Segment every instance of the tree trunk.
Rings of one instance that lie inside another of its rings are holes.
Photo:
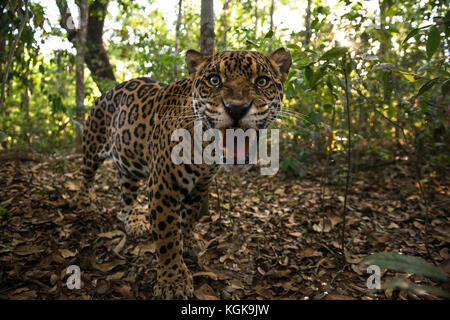
[[[24,140],[27,144],[29,147],[31,144],[31,125],[30,106],[31,92],[30,87],[31,83],[30,78],[30,67],[32,63],[32,58],[30,57],[26,64],[25,81],[26,87],[23,93],[22,94],[22,101],[24,109],[25,115],[26,123],[23,129],[23,138]]]
[[[185,32],[186,40],[187,45],[189,46],[190,42],[190,40],[188,24],[187,4],[185,2],[184,17],[183,24]]]
[[[77,2],[79,9],[80,15],[79,29],[77,33],[76,45],[77,49],[76,62],[76,120],[75,131],[76,135],[75,140],[75,147],[77,152],[81,152],[82,142],[82,127],[85,121],[85,109],[84,102],[85,94],[84,71],[85,58],[88,17],[88,0],[78,0]]]
[[[213,54],[214,50],[215,33],[214,30],[214,17],[213,0],[202,0],[201,5],[201,22],[200,45],[201,53],[209,55]]]
[[[308,0],[307,4],[307,8],[305,18],[305,33],[304,46],[307,47],[309,46],[311,35],[311,0]]]
[[[388,33],[387,31],[386,33],[386,14],[385,16],[386,10],[386,1],[380,0],[378,1],[380,13],[380,32],[384,34],[381,38],[380,45],[378,53],[379,56],[382,56],[386,54],[388,50],[388,46],[390,42],[391,41],[386,39],[389,38]]]
[[[230,3],[233,1],[229,0],[225,0],[224,2],[223,9],[223,36],[222,34],[223,40],[223,47],[226,51],[227,47],[227,39],[228,21],[229,11]]]
[[[274,27],[273,19],[274,9],[274,0],[271,0],[270,17],[270,31],[274,32],[273,31]],[[269,40],[269,52],[272,52],[273,48],[271,47],[273,46],[272,41],[272,36]]]
[[[182,19],[182,0],[179,0],[178,7],[178,15],[176,25],[176,30],[175,47],[174,51],[175,59],[179,58],[178,57],[179,51],[178,53],[179,47],[180,35],[180,31]],[[174,63],[173,74],[173,80],[176,80],[178,76],[178,64],[176,59]]]
[[[255,17],[254,34],[254,38],[257,39],[258,32],[259,12],[258,4],[258,0],[255,0],[255,12],[254,10]]]
[[[102,93],[106,92],[109,89],[117,82],[105,48],[103,44],[103,30],[107,7],[109,0],[95,0],[89,4],[88,15],[86,49],[85,60],[95,82]],[[60,24],[68,33],[68,40],[74,43],[76,40],[78,30],[75,29],[70,11],[68,10],[67,1],[65,0],[56,0],[61,16]]]
[[[115,76],[105,48],[103,44],[103,32],[104,22],[107,10],[108,0],[97,0],[89,5],[88,31],[87,43],[86,62],[93,76],[94,80],[102,93],[105,92],[113,86],[116,82]]]

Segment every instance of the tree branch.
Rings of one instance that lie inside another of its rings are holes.
[[[66,0],[56,0],[56,3],[60,12],[61,16],[60,22],[60,26],[66,30],[68,34],[68,39],[71,43],[73,41],[72,40],[76,38],[77,34],[77,30],[74,23],[71,13],[68,7],[67,2]]]

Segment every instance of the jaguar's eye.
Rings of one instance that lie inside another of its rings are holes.
[[[217,75],[213,75],[209,76],[208,80],[210,84],[214,86],[218,86],[221,82],[221,80],[219,76]]]
[[[267,85],[269,81],[268,77],[264,76],[257,78],[255,83],[256,83],[257,86],[262,87],[266,86]]]

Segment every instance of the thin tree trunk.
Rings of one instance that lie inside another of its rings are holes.
[[[274,0],[271,0],[270,17],[270,31],[274,32],[273,31],[274,27],[273,17],[274,11]],[[269,52],[272,52],[273,49],[272,36],[269,40]]]
[[[30,57],[29,61],[28,59],[25,75],[25,79],[26,87],[22,97],[24,108],[25,113],[26,123],[23,134],[23,137],[29,147],[31,144],[31,125],[30,108],[30,104],[31,94],[29,77],[30,71],[30,66],[32,62],[32,58]]]
[[[230,3],[233,1],[229,0],[225,0],[223,7],[223,45],[224,49],[227,49],[227,40],[228,22],[229,11]]]
[[[178,15],[176,25],[176,31],[174,55],[177,60],[178,55],[180,36],[180,31],[182,19],[182,0],[179,0],[178,7]],[[173,74],[173,80],[176,80],[178,76],[178,63],[176,59],[174,63]]]
[[[6,67],[3,71],[3,74],[1,87],[0,106],[0,110],[4,109],[3,108],[3,103],[5,96],[5,86],[7,82],[9,73],[9,69],[11,65],[17,45],[20,39],[25,25],[28,20],[29,16],[28,9],[28,1],[25,1],[25,5],[24,8],[25,14],[23,18],[19,27],[18,33],[10,49]]]
[[[255,0],[255,18],[254,33],[254,37],[256,40],[258,33],[259,12],[258,9],[259,11],[258,4],[258,0]]]
[[[187,4],[185,3],[184,15],[184,19],[183,24],[186,36],[186,42],[189,47],[190,41],[189,32],[188,23],[187,18],[188,20],[187,9]]]
[[[80,153],[82,144],[82,127],[85,121],[85,108],[84,104],[85,92],[84,73],[85,53],[87,33],[88,13],[88,0],[78,0],[77,2],[80,13],[79,17],[80,17],[79,29],[77,33],[77,45],[76,68],[76,118],[77,124],[75,127],[75,134],[76,132],[75,143],[76,151]]]
[[[311,35],[311,0],[308,0],[307,4],[307,8],[305,18],[305,33],[304,46],[307,47],[309,46]]]
[[[6,37],[2,34],[0,32],[0,75],[3,75],[3,66],[6,65],[7,61],[7,57],[5,56],[6,50]],[[3,21],[2,17],[0,17],[0,24],[3,25],[7,22],[5,21]]]
[[[200,41],[200,45],[201,53],[209,55],[213,54],[214,50],[215,33],[214,30],[214,17],[213,0],[202,0],[201,5],[201,20]]]
[[[380,13],[380,32],[382,32],[386,34],[387,37],[388,35],[389,34],[385,33],[386,27],[386,16],[385,14],[386,8],[383,0],[380,0],[378,1]],[[387,42],[381,41],[380,40],[380,45],[378,53],[381,56],[386,54],[388,49],[388,45]]]

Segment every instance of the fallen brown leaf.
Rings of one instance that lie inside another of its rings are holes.
[[[67,249],[60,249],[59,252],[64,259],[71,257],[74,257],[76,254],[76,252],[73,252]]]
[[[351,296],[344,295],[338,294],[329,294],[325,296],[325,300],[357,300],[357,299]]]
[[[94,260],[92,263],[92,266],[96,269],[103,272],[107,272],[110,271],[116,267],[120,265],[122,265],[126,263],[126,260],[122,260],[116,259],[116,260],[109,262],[101,264],[97,264]]]
[[[202,300],[220,300],[217,296],[214,291],[207,283],[204,284],[194,291],[194,295],[197,299]]]

